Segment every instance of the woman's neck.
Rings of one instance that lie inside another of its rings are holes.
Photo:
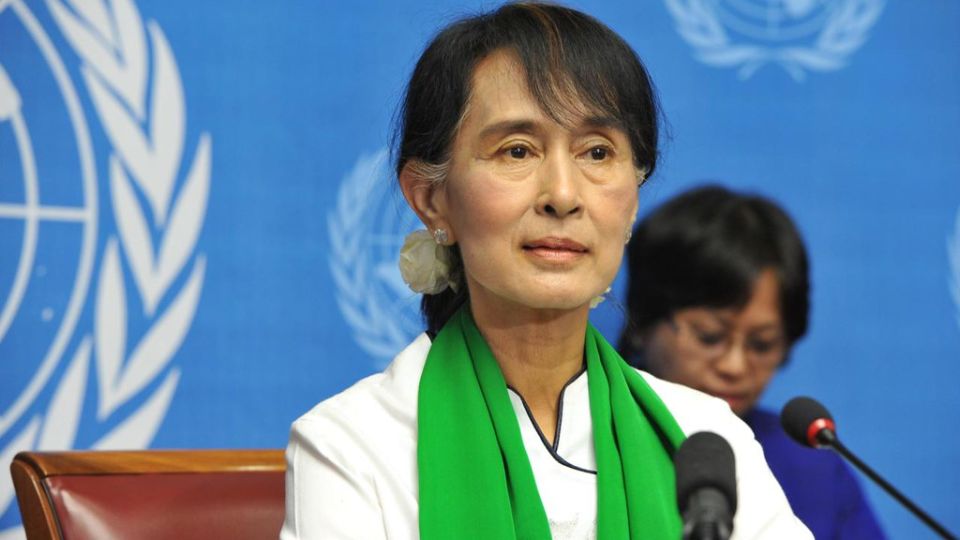
[[[472,304],[471,311],[478,328],[490,347],[500,367],[507,384],[522,396],[545,437],[552,442],[555,434],[559,396],[566,383],[582,369],[585,337],[589,308],[585,306],[574,310],[537,310],[514,306],[496,306]]]

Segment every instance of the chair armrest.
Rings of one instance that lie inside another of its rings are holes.
[[[47,493],[43,485],[41,473],[25,451],[17,454],[11,464],[10,469],[27,538],[34,540],[60,540],[59,527]]]

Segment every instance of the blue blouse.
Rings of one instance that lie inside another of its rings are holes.
[[[795,513],[807,526],[817,540],[841,539],[846,540],[881,540],[885,537],[852,471],[839,456],[828,450],[815,450],[801,446],[785,434],[776,415],[767,411],[755,409],[743,418],[751,428],[762,447],[770,468],[782,487]]]

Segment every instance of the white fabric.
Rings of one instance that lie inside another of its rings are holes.
[[[555,438],[558,444],[556,454],[563,462],[559,461],[551,451],[552,445],[542,438],[520,395],[511,390],[508,394],[518,418],[522,437],[554,539],[596,539],[597,502],[594,447],[593,448],[586,375],[582,374],[564,389],[559,409],[559,429]]]
[[[335,539],[418,539],[417,466],[416,462],[417,398],[420,377],[431,342],[424,333],[403,351],[384,372],[365,378],[347,390],[317,405],[293,424],[287,453],[286,516],[280,540]],[[555,540],[596,538],[596,476],[575,468],[595,470],[586,376],[582,374],[564,389],[557,453],[563,464],[549,451],[526,412],[521,397],[511,391],[510,395]],[[727,438],[735,452],[739,498],[733,540],[764,539],[813,539],[803,524],[794,516],[781,489],[773,477],[749,428],[733,415],[724,402],[679,385],[669,383],[641,372],[687,434],[709,429]]]

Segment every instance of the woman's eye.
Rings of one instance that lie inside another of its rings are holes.
[[[595,147],[589,150],[590,158],[596,161],[601,161],[607,158],[608,154],[608,149],[603,147]]]
[[[715,346],[721,344],[725,338],[722,334],[697,333],[697,338],[700,343],[705,346]]]
[[[528,153],[528,149],[521,146],[516,146],[508,149],[508,152],[511,157],[515,159],[523,159],[527,157]]]
[[[754,341],[749,344],[750,349],[759,354],[766,354],[771,352],[775,350],[779,347],[779,341],[761,341],[757,340],[759,341]]]

